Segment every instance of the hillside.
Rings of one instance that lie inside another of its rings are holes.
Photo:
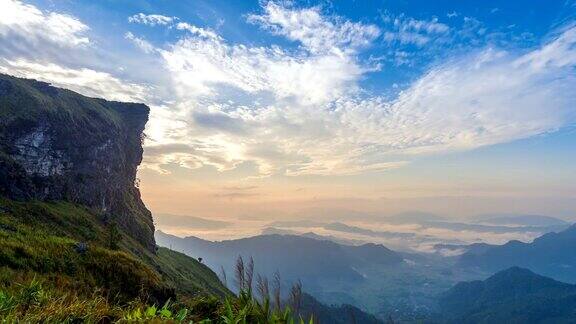
[[[256,265],[256,270],[260,273],[270,276],[277,270],[281,270],[283,277],[288,280],[301,280],[306,285],[312,286],[317,283],[318,278],[325,280],[338,280],[350,282],[364,281],[364,277],[354,269],[365,264],[388,265],[395,265],[401,263],[403,259],[400,255],[381,245],[373,244],[366,244],[358,246],[341,245],[330,241],[295,235],[261,235],[248,238],[215,242],[204,240],[194,237],[181,238],[157,231],[156,238],[159,245],[170,247],[194,257],[202,257],[205,263],[216,271],[222,266],[230,273],[233,269],[235,260],[240,255],[246,258],[253,257]]]
[[[118,306],[135,302],[162,305],[167,301],[195,299],[201,296],[224,296],[229,294],[216,275],[206,266],[180,253],[161,248],[155,253],[149,251],[122,229],[117,232],[102,222],[100,218],[88,208],[66,202],[16,202],[0,197],[0,285],[0,296],[35,281],[41,282],[45,290],[55,302],[63,303],[65,299],[74,298],[71,307],[77,303],[84,305],[93,303],[98,310],[84,309],[60,309],[64,318],[83,316],[96,319],[121,317],[123,312]],[[115,242],[119,245],[116,249],[110,246]],[[59,307],[48,303],[52,307]]]
[[[268,301],[257,300],[249,288],[237,297],[231,293],[208,266],[184,254],[156,245],[153,235],[154,227],[151,215],[142,201],[136,184],[136,170],[142,158],[142,132],[148,117],[148,107],[140,104],[120,103],[85,97],[70,91],[53,87],[46,83],[0,75],[0,319],[7,322],[83,322],[92,323],[124,321],[153,322],[209,322],[284,323],[299,316],[286,308],[287,302],[270,309]],[[338,310],[313,301],[314,305],[320,305],[325,317]],[[358,316],[367,316],[358,309]]]
[[[314,316],[314,319],[319,323],[342,324],[356,323],[369,324],[373,324],[384,323],[372,315],[366,313],[356,307],[347,304],[336,306],[328,306],[319,302],[313,297],[305,293],[302,298],[302,305],[300,306],[301,312],[305,318],[309,318],[310,316]]]
[[[517,267],[513,267],[497,273],[484,281],[463,282],[456,285],[441,296],[440,300],[442,319],[455,323],[573,323],[576,313],[576,286],[538,275],[528,270]]]
[[[79,319],[90,322],[118,320],[128,312],[154,304],[163,305],[168,301],[179,302],[229,296],[230,292],[207,266],[178,252],[156,247],[153,235],[154,227],[150,213],[141,201],[139,191],[135,184],[136,170],[142,158],[142,132],[148,117],[148,107],[140,104],[112,102],[87,97],[40,82],[0,75],[0,317],[13,321],[37,322],[42,321],[58,322]]]
[[[526,268],[546,276],[559,280],[574,283],[576,283],[576,250],[567,247],[576,246],[576,226],[572,226],[563,231],[548,233],[536,239],[530,243],[525,243],[517,241],[511,241],[503,245],[497,246],[493,246],[480,252],[476,251],[463,254],[460,258],[459,264],[468,267],[477,267],[484,270],[496,272],[514,266],[518,266]]]

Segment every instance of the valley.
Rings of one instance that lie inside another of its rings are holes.
[[[576,40],[576,0],[476,1],[197,0],[191,1],[0,0],[0,324],[36,323],[97,324],[152,323],[189,324],[576,324]]]

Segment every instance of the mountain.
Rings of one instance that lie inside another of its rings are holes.
[[[414,233],[406,233],[387,231],[376,231],[355,226],[348,225],[343,223],[336,222],[324,225],[324,229],[347,233],[358,234],[375,237],[388,238],[412,238],[417,235]]]
[[[367,242],[360,240],[342,238],[331,235],[320,235],[313,232],[309,232],[301,233],[291,230],[287,229],[283,229],[272,227],[266,227],[261,231],[261,235],[270,235],[274,234],[285,235],[297,235],[311,238],[319,240],[326,240],[334,242],[338,244],[345,245],[359,245],[364,244]]]
[[[87,97],[37,81],[17,78],[0,74],[0,279],[0,318],[12,322],[112,322],[123,318],[141,321],[145,315],[149,320],[159,317],[166,322],[175,314],[167,308],[158,313],[153,305],[176,305],[175,311],[189,306],[190,313],[178,313],[195,322],[205,319],[222,320],[224,298],[241,308],[250,306],[253,312],[243,315],[253,319],[268,316],[258,312],[253,299],[234,299],[231,293],[208,266],[184,254],[155,245],[153,219],[141,199],[136,183],[136,170],[142,159],[142,133],[148,118],[149,108],[141,104],[114,102]],[[345,309],[362,318],[371,318],[352,306],[344,308],[325,306],[309,296],[303,305],[313,305],[309,310],[321,312],[318,317],[331,322]],[[223,227],[226,223],[196,218],[193,224],[208,227]],[[174,225],[186,217],[175,215],[161,215],[164,226]]]
[[[312,315],[315,323],[346,324],[352,323],[373,324],[384,323],[372,315],[364,312],[360,309],[354,306],[345,304],[344,305],[336,306],[332,305],[328,306],[318,302],[315,298],[308,294],[303,294],[300,308],[300,312],[303,318],[310,318]]]
[[[148,118],[149,108],[142,104],[116,102],[82,96],[71,91],[50,86],[46,83],[0,74],[0,184],[0,195],[17,200],[64,200],[90,207],[117,224],[146,247],[150,252],[154,250],[154,228],[151,215],[142,202],[139,191],[135,186],[137,168],[142,159],[142,133]]]
[[[162,305],[170,300],[181,303],[193,300],[204,303],[202,298],[222,298],[232,294],[220,281],[217,275],[205,265],[181,253],[157,247],[153,235],[154,227],[150,213],[142,202],[136,183],[136,170],[142,158],[142,132],[148,117],[149,108],[141,104],[113,102],[86,97],[70,91],[53,87],[45,83],[0,74],[0,279],[0,317],[10,322],[109,322],[120,319],[126,314],[151,304]]]
[[[469,218],[469,222],[456,222],[434,214],[419,212],[408,212],[386,217],[383,221],[394,224],[418,224],[425,228],[443,228],[451,230],[460,231],[488,232],[493,233],[509,233],[513,232],[517,233],[534,232],[544,233],[552,231],[557,231],[565,229],[569,224],[562,220],[550,216],[534,215],[494,214],[489,214],[479,215]]]
[[[204,240],[194,237],[181,238],[157,231],[156,238],[159,245],[170,247],[194,257],[202,257],[205,263],[217,271],[222,265],[227,272],[232,273],[236,259],[240,254],[245,259],[254,258],[256,272],[269,276],[273,275],[276,270],[280,271],[283,278],[291,281],[302,280],[305,284],[314,285],[318,279],[326,280],[357,281],[363,281],[363,276],[354,268],[360,265],[370,264],[385,265],[393,265],[401,263],[403,259],[400,255],[381,245],[367,244],[356,246],[341,245],[327,240],[321,240],[295,235],[261,235],[248,238],[215,242]]]
[[[565,221],[554,217],[542,215],[528,215],[506,214],[483,214],[472,217],[472,221],[495,225],[509,225],[532,226],[564,226],[569,224]]]
[[[142,158],[142,132],[147,121],[149,108],[141,104],[113,102],[87,97],[37,81],[17,78],[0,74],[0,279],[0,318],[12,322],[113,322],[124,318],[140,321],[146,316],[150,319],[161,317],[164,322],[186,307],[189,313],[178,313],[195,323],[204,319],[222,320],[225,302],[230,302],[240,309],[250,307],[253,311],[242,316],[257,318],[270,315],[259,312],[254,298],[235,298],[208,266],[182,253],[156,246],[151,215],[142,201],[136,183],[136,170]],[[341,312],[349,312],[359,318],[374,319],[353,306],[332,307],[323,305],[308,295],[302,305],[307,314],[335,323]],[[224,227],[226,223],[196,218],[192,224],[207,227]],[[175,225],[185,216],[162,215],[165,226]],[[367,247],[355,260],[362,263],[372,247]],[[339,267],[352,274],[361,277],[349,268]],[[160,311],[151,304],[169,307]]]
[[[576,286],[551,279],[534,273],[529,270],[517,267],[513,267],[497,273],[484,281],[460,282],[439,297],[441,317],[448,322],[460,323],[574,323],[576,319]]]
[[[451,222],[432,221],[428,222],[422,222],[418,224],[425,228],[442,228],[457,231],[470,231],[484,233],[535,233],[544,233],[566,229],[569,226],[565,224],[561,225],[541,226],[518,226],[496,225],[475,224],[467,223]]]
[[[485,270],[495,272],[514,266],[524,267],[541,274],[559,280],[569,282],[576,283],[576,250],[570,247],[576,246],[576,224],[563,231],[548,233],[536,239],[530,243],[525,243],[517,241],[511,241],[503,245],[493,246],[483,251],[467,252],[460,256],[459,264],[468,267],[476,267]]]

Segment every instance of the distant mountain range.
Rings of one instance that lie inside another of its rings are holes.
[[[348,241],[350,237],[362,240],[369,241],[376,240],[398,251],[407,252],[416,249],[424,244],[436,244],[440,242],[447,244],[466,245],[468,241],[479,241],[492,238],[496,234],[513,238],[533,238],[545,233],[562,231],[571,225],[560,219],[548,216],[537,215],[493,214],[480,215],[462,219],[458,221],[427,213],[419,212],[412,212],[372,219],[374,226],[369,225],[372,223],[352,224],[344,222],[324,222],[305,220],[277,221],[271,223],[263,230],[264,234],[278,233],[283,234],[305,235],[304,232],[316,229],[323,232],[329,232],[329,239],[338,243],[351,244],[358,244],[358,242],[344,242],[343,238]],[[463,232],[463,237],[443,238],[436,229],[442,229],[459,232]],[[409,230],[387,225],[418,225],[417,229]],[[449,253],[462,253],[455,250],[442,249]],[[458,251],[463,251],[459,246]]]
[[[261,235],[270,235],[274,234],[285,235],[297,235],[311,238],[321,240],[326,240],[334,242],[343,245],[360,245],[368,243],[362,240],[350,239],[338,237],[331,235],[320,235],[313,232],[309,232],[301,233],[288,229],[281,229],[273,227],[266,227],[261,231]]]
[[[524,267],[536,272],[558,280],[574,283],[576,283],[576,243],[576,224],[567,229],[559,232],[553,232],[545,234],[530,243],[525,243],[517,241],[511,241],[503,245],[489,247],[480,251],[469,251],[460,256],[459,264],[464,266],[471,267],[476,267],[484,270],[493,272],[498,271],[514,266]]]
[[[479,222],[487,224],[498,225],[508,225],[531,226],[561,226],[568,225],[566,221],[554,217],[542,215],[528,215],[506,214],[485,214],[481,215],[478,215],[471,218],[474,222]]]
[[[441,322],[459,323],[574,323],[576,319],[576,285],[564,283],[536,274],[529,270],[517,267],[513,267],[497,273],[484,281],[463,282],[456,285],[440,297]]]
[[[194,237],[181,238],[158,231],[156,235],[157,243],[162,246],[166,246],[194,257],[202,257],[206,264],[217,271],[222,267],[231,275],[237,258],[241,256],[246,260],[253,256],[255,264],[255,272],[271,277],[278,269],[285,280],[302,280],[304,284],[314,285],[319,278],[323,280],[340,280],[351,282],[364,280],[363,276],[355,269],[360,266],[371,265],[385,266],[402,263],[403,259],[399,254],[379,244],[365,244],[357,246],[342,245],[331,241],[295,235],[261,235],[248,238],[215,242],[204,240]]]

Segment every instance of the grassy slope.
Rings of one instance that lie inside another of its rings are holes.
[[[89,98],[81,96],[69,90],[50,87],[47,83],[13,77],[5,74],[0,74],[0,81],[4,81],[8,83],[0,83],[0,104],[2,108],[0,111],[0,121],[7,121],[18,119],[36,121],[41,111],[49,111],[54,115],[62,117],[73,118],[77,121],[91,122],[96,115],[103,120],[109,121],[115,125],[119,125],[121,118],[114,110],[107,108],[104,100],[95,98]],[[9,96],[2,96],[3,91],[15,91],[16,93]],[[1,87],[11,87],[5,90]],[[57,96],[51,96],[57,93]]]
[[[185,295],[194,295],[201,291],[205,291],[220,296],[224,296],[229,294],[228,289],[224,287],[215,273],[205,265],[200,263],[196,260],[184,254],[165,248],[159,248],[157,254],[157,259],[165,276],[165,279],[170,282],[176,287],[178,291]]]
[[[44,282],[45,290],[51,292],[53,300],[77,299],[85,301],[79,309],[80,314],[87,311],[81,307],[94,307],[90,314],[98,314],[105,312],[113,317],[119,315],[117,307],[127,306],[129,302],[140,301],[144,303],[162,303],[176,294],[181,299],[188,299],[203,295],[225,295],[230,293],[220,282],[215,274],[204,265],[193,259],[174,251],[162,248],[156,255],[149,252],[124,233],[119,250],[107,249],[108,229],[99,219],[98,215],[83,207],[63,202],[15,202],[0,197],[0,313],[2,309],[2,292],[20,291],[34,279]],[[88,242],[88,251],[83,254],[76,251],[75,246],[76,242]]]

